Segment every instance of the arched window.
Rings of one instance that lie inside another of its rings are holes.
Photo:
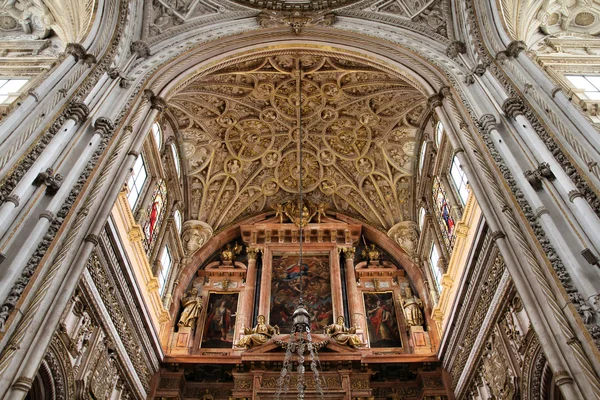
[[[425,140],[422,144],[419,159],[419,166],[418,164],[419,172],[421,172],[422,171],[425,159],[426,152],[427,148],[427,143]]]
[[[435,243],[432,243],[432,246],[430,252],[429,260],[433,277],[435,282],[435,286],[439,294],[441,291],[441,286],[442,274],[440,269],[438,265],[440,257],[437,249]]]
[[[130,207],[133,210],[140,195],[142,191],[147,178],[147,173],[144,160],[142,155],[140,154],[134,164],[132,174],[129,179],[127,183],[129,190],[127,197]]]
[[[182,218],[181,214],[179,210],[176,210],[174,214],[174,220],[175,224],[178,234],[182,233],[181,232],[182,224]]]
[[[451,179],[455,187],[460,199],[463,206],[465,205],[468,197],[469,191],[467,188],[467,183],[468,183],[466,175],[462,169],[459,161],[457,156],[455,155],[452,160],[451,168],[450,173]]]
[[[446,192],[438,176],[435,176],[433,184],[433,199],[436,217],[441,228],[444,241],[449,250],[452,248],[454,240],[454,226],[455,224],[454,219],[451,213],[451,207],[447,200]]]
[[[442,123],[440,122],[439,122],[436,124],[435,135],[436,146],[440,147],[438,146],[442,143],[441,142],[444,132],[444,128]]]
[[[177,173],[178,177],[182,176],[181,175],[181,171],[180,160],[178,152],[175,144],[173,144],[175,143],[171,144],[171,147],[173,155],[175,166]]]
[[[159,275],[159,292],[162,297],[166,286],[172,265],[172,259],[170,251],[168,245],[165,245],[160,259],[161,265],[161,269]]]
[[[153,243],[158,235],[163,218],[164,213],[167,202],[167,192],[164,180],[160,180],[158,183],[146,212],[147,218],[143,228],[145,239],[144,243],[147,251],[151,249]]]
[[[159,151],[161,150],[162,146],[163,138],[162,129],[159,123],[156,122],[152,124],[152,132],[153,138]]]
[[[424,220],[426,215],[426,211],[424,207],[421,207],[419,211],[419,217],[418,219],[419,229],[423,229]]]

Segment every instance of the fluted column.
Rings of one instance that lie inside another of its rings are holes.
[[[247,248],[248,264],[246,274],[246,282],[241,303],[241,315],[242,327],[251,327],[253,322],[254,306],[256,283],[257,276],[256,275],[256,265],[258,254],[260,253],[260,249],[252,248]]]
[[[356,278],[354,266],[355,247],[343,248],[343,250],[345,261],[345,272],[347,293],[350,318],[349,325],[353,326],[357,325],[363,329],[366,329],[364,311],[361,306],[361,302],[359,297],[359,293],[356,282]]]

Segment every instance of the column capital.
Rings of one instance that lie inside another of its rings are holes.
[[[82,102],[75,101],[70,104],[69,109],[67,113],[68,118],[73,120],[77,123],[84,121],[88,116],[90,111],[88,106]]]
[[[130,47],[131,53],[141,58],[146,58],[150,56],[151,55],[149,45],[144,41],[139,40],[141,41],[136,41],[132,43]]]
[[[155,109],[162,113],[168,106],[166,101],[164,98],[157,96],[152,96],[150,99],[151,105],[151,109]]]
[[[438,93],[437,93],[428,97],[427,102],[428,106],[430,109],[434,109],[440,106],[442,106],[443,96],[442,94]]]
[[[342,248],[342,253],[343,251],[344,255],[346,261],[351,260],[353,261],[354,260],[356,248],[354,247],[345,247],[347,248]]]
[[[515,40],[511,42],[510,42],[507,47],[505,51],[505,54],[509,57],[511,57],[516,58],[519,54],[522,51],[526,50],[527,46],[525,42],[521,40]]]
[[[484,114],[484,115],[480,117],[479,122],[485,133],[488,134],[493,130],[497,130],[497,122],[496,117],[491,114]]]
[[[87,53],[86,49],[81,44],[77,43],[67,43],[65,50],[65,53],[73,56],[77,62],[83,59],[84,59]]]
[[[524,104],[520,98],[516,97],[511,97],[506,99],[502,105],[502,109],[505,114],[510,118],[515,119],[519,115],[524,115],[526,108]]]
[[[94,121],[94,128],[98,131],[99,131],[104,135],[109,135],[113,133],[116,127],[115,126],[114,122],[108,118],[104,117],[100,117]]]
[[[448,46],[446,50],[446,55],[450,58],[455,58],[460,54],[464,54],[468,51],[467,50],[465,43],[461,41],[452,41]]]
[[[247,254],[249,260],[256,260],[258,256],[258,255],[261,251],[261,249],[248,247],[246,250]]]

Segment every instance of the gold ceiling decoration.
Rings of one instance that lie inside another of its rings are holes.
[[[242,218],[269,210],[271,204],[283,202],[297,193],[300,174],[302,178],[303,191],[312,203],[328,203],[331,208],[364,220],[385,231],[397,223],[411,217],[412,174],[415,162],[415,137],[426,110],[426,97],[402,78],[361,63],[333,57],[300,53],[296,55],[278,55],[245,61],[194,79],[172,95],[169,101],[169,111],[178,124],[182,139],[183,158],[187,163],[191,218],[204,221],[217,231]],[[298,168],[297,147],[299,135],[303,141],[303,169]],[[303,130],[299,134],[296,121],[298,104],[302,106]],[[299,72],[302,80],[301,95],[297,86]],[[297,68],[301,60],[302,72]]]

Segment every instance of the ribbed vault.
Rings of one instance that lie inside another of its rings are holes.
[[[223,229],[237,221],[270,209],[271,205],[285,201],[297,193],[299,177],[302,173],[303,188],[311,202],[328,203],[331,208],[355,217],[385,231],[400,221],[412,219],[412,191],[417,135],[427,113],[426,98],[421,91],[393,72],[371,66],[368,62],[304,50],[297,50],[252,58],[190,78],[170,96],[168,114],[180,133],[182,155],[187,173],[187,180],[190,218],[206,222],[215,230]],[[303,141],[303,169],[299,171],[297,146],[300,135]],[[298,134],[298,104],[302,107],[302,135]]]

